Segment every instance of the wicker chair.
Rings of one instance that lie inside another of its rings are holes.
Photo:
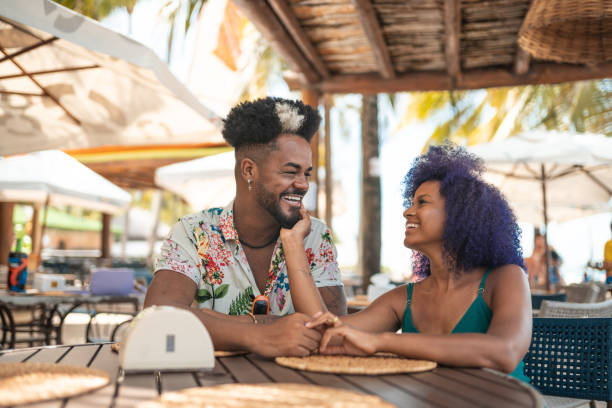
[[[531,294],[532,309],[537,310],[541,308],[541,305],[544,300],[563,302],[567,300],[567,296],[566,293],[557,293],[555,294]]]
[[[601,282],[597,281],[592,283],[599,287],[599,292],[597,296],[596,302],[602,302],[606,300],[609,288],[609,285],[604,282]]]
[[[546,407],[578,407],[590,401],[591,408],[596,406],[594,400],[606,401],[608,407],[612,407],[612,390],[609,386],[609,381],[612,375],[612,318],[570,318],[566,319],[546,318],[534,318],[531,344],[528,352],[524,359],[525,373],[531,380],[532,385],[544,395]]]
[[[600,291],[600,287],[593,283],[580,283],[578,284],[573,284],[568,286],[564,286],[563,289],[567,295],[567,302],[582,303],[592,303],[597,301]]]
[[[545,300],[544,299],[539,310],[538,317],[543,318],[584,318],[607,317],[612,318],[612,300],[595,303],[582,303],[560,302]]]

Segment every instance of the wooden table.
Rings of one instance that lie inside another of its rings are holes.
[[[36,407],[132,407],[139,402],[157,397],[159,386],[162,392],[179,390],[184,388],[231,383],[257,383],[284,382],[313,384],[361,392],[376,395],[400,407],[542,407],[542,397],[537,391],[520,381],[488,370],[439,367],[432,371],[407,375],[364,376],[360,375],[340,375],[305,372],[279,366],[272,360],[252,354],[217,359],[213,373],[161,373],[156,381],[156,374],[127,374],[114,397],[115,385],[118,374],[118,355],[112,351],[108,343],[70,346],[50,346],[0,352],[0,363],[28,361],[35,362],[52,362],[65,365],[86,366],[106,371],[111,376],[112,384],[90,394],[63,401],[49,402]]]

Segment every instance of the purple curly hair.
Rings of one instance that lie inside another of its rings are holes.
[[[445,209],[447,216],[443,236],[443,249],[445,262],[452,271],[468,271],[479,266],[493,268],[508,264],[516,264],[525,269],[520,244],[520,230],[516,222],[516,218],[503,195],[497,188],[485,182],[481,177],[484,170],[483,160],[461,148],[451,144],[430,147],[427,153],[416,158],[403,181],[404,191],[404,206],[411,206],[415,191],[425,181],[436,180],[440,181],[440,193],[445,199]],[[429,260],[422,252],[414,251],[413,258],[413,272],[422,279],[430,274]]]

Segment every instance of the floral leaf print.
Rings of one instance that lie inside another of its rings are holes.
[[[264,294],[266,295],[272,292],[273,288],[273,284],[277,277],[278,273],[284,265],[284,260],[282,244],[279,245],[274,257],[273,261],[266,280],[266,290]]]
[[[327,230],[321,235],[322,241],[318,253],[316,257],[313,262],[315,264],[323,264],[323,265],[335,262],[334,248],[330,232]],[[311,262],[311,267],[313,266]]]
[[[217,299],[224,297],[228,292],[229,288],[229,284],[223,284],[215,289],[214,292],[214,298]]]
[[[207,283],[212,286],[216,284],[221,284],[224,278],[224,274],[216,263],[211,255],[207,253],[202,258],[202,262],[206,270],[206,274],[204,278]]]
[[[197,293],[196,298],[199,304],[207,301],[213,298],[213,297],[210,292],[206,289],[200,289]]]
[[[208,209],[209,214],[214,215],[220,215],[223,210],[223,208],[214,207],[216,208],[212,208]]]
[[[249,312],[251,307],[253,291],[252,287],[248,287],[244,292],[240,294],[231,302],[229,310],[229,315],[241,315],[245,314]]]
[[[209,247],[209,242],[207,237],[205,233],[201,232],[202,233],[197,234],[196,238],[197,240],[197,250],[198,254],[201,258],[204,257]]]
[[[314,260],[315,254],[313,253],[312,248],[307,248],[306,251],[307,261],[311,269],[312,269],[317,265],[313,262]]]
[[[333,243],[330,231],[329,229],[326,229],[324,233],[321,236],[322,239],[331,245],[333,245]]]

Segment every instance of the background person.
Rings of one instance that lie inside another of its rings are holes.
[[[546,290],[546,237],[536,229],[534,236],[534,248],[531,256],[524,259],[528,274],[531,289]],[[566,284],[560,272],[560,268],[563,262],[562,258],[553,247],[548,245],[548,253],[550,254],[549,263],[549,277],[551,289],[554,292],[560,287]]]

